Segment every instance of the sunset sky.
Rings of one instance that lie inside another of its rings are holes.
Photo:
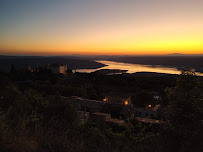
[[[71,54],[112,55],[148,55],[177,53],[190,54],[203,54],[203,0],[0,0],[0,54],[40,55],[67,55]]]

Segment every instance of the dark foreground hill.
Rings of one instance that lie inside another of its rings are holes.
[[[23,69],[27,66],[25,65],[29,65],[33,67],[46,66],[49,64],[57,63],[60,64],[67,64],[69,70],[70,69],[90,69],[99,68],[105,66],[105,65],[94,61],[72,57],[43,57],[37,56],[39,57],[21,56],[0,56],[0,71],[3,72],[9,72],[12,64],[14,64],[15,68],[18,69]]]

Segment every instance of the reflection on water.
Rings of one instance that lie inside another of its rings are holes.
[[[158,73],[175,74],[180,74],[180,71],[178,69],[174,68],[165,67],[159,66],[152,66],[148,65],[134,64],[118,62],[109,61],[101,60],[97,60],[95,61],[106,65],[108,66],[106,66],[101,68],[95,69],[79,69],[75,70],[78,72],[82,72],[89,73],[94,72],[98,70],[105,69],[115,69],[124,70],[128,70],[127,73],[145,72],[154,72]],[[199,75],[203,76],[203,74],[201,73],[196,73]]]

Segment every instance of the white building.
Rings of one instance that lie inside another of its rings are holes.
[[[66,74],[67,69],[67,65],[55,64],[51,64],[53,65],[48,65],[48,69],[49,69],[55,74]]]

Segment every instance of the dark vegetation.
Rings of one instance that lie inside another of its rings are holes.
[[[102,70],[98,70],[93,73],[107,74],[109,75],[114,74],[120,74],[125,73],[129,70],[125,70],[113,69],[100,69]]]
[[[31,72],[24,70],[17,70],[13,65],[9,73],[0,73],[0,152],[53,152],[72,152],[76,151],[81,152],[107,152],[111,151],[117,152],[122,151],[132,152],[130,151],[143,152],[155,151],[158,152],[199,152],[203,150],[202,142],[203,140],[203,126],[201,121],[203,118],[203,78],[195,76],[193,72],[184,71],[180,76],[174,75],[154,75],[148,76],[132,74],[116,75],[106,75],[98,73],[87,74],[77,73],[70,73],[66,76],[60,75],[55,75],[45,68],[39,68],[39,71]],[[154,104],[161,104],[167,111],[166,121],[159,125],[150,125],[140,123],[132,116],[126,118],[125,123],[119,126],[110,125],[101,121],[96,122],[90,121],[86,124],[82,125],[74,108],[70,105],[61,100],[61,96],[78,96],[91,99],[102,100],[107,93],[112,92],[119,92],[135,94],[134,99],[139,101],[134,103],[141,107],[144,101],[143,98]],[[154,102],[149,93],[153,91],[158,91],[164,100]],[[49,95],[54,95],[56,100],[50,101]]]

